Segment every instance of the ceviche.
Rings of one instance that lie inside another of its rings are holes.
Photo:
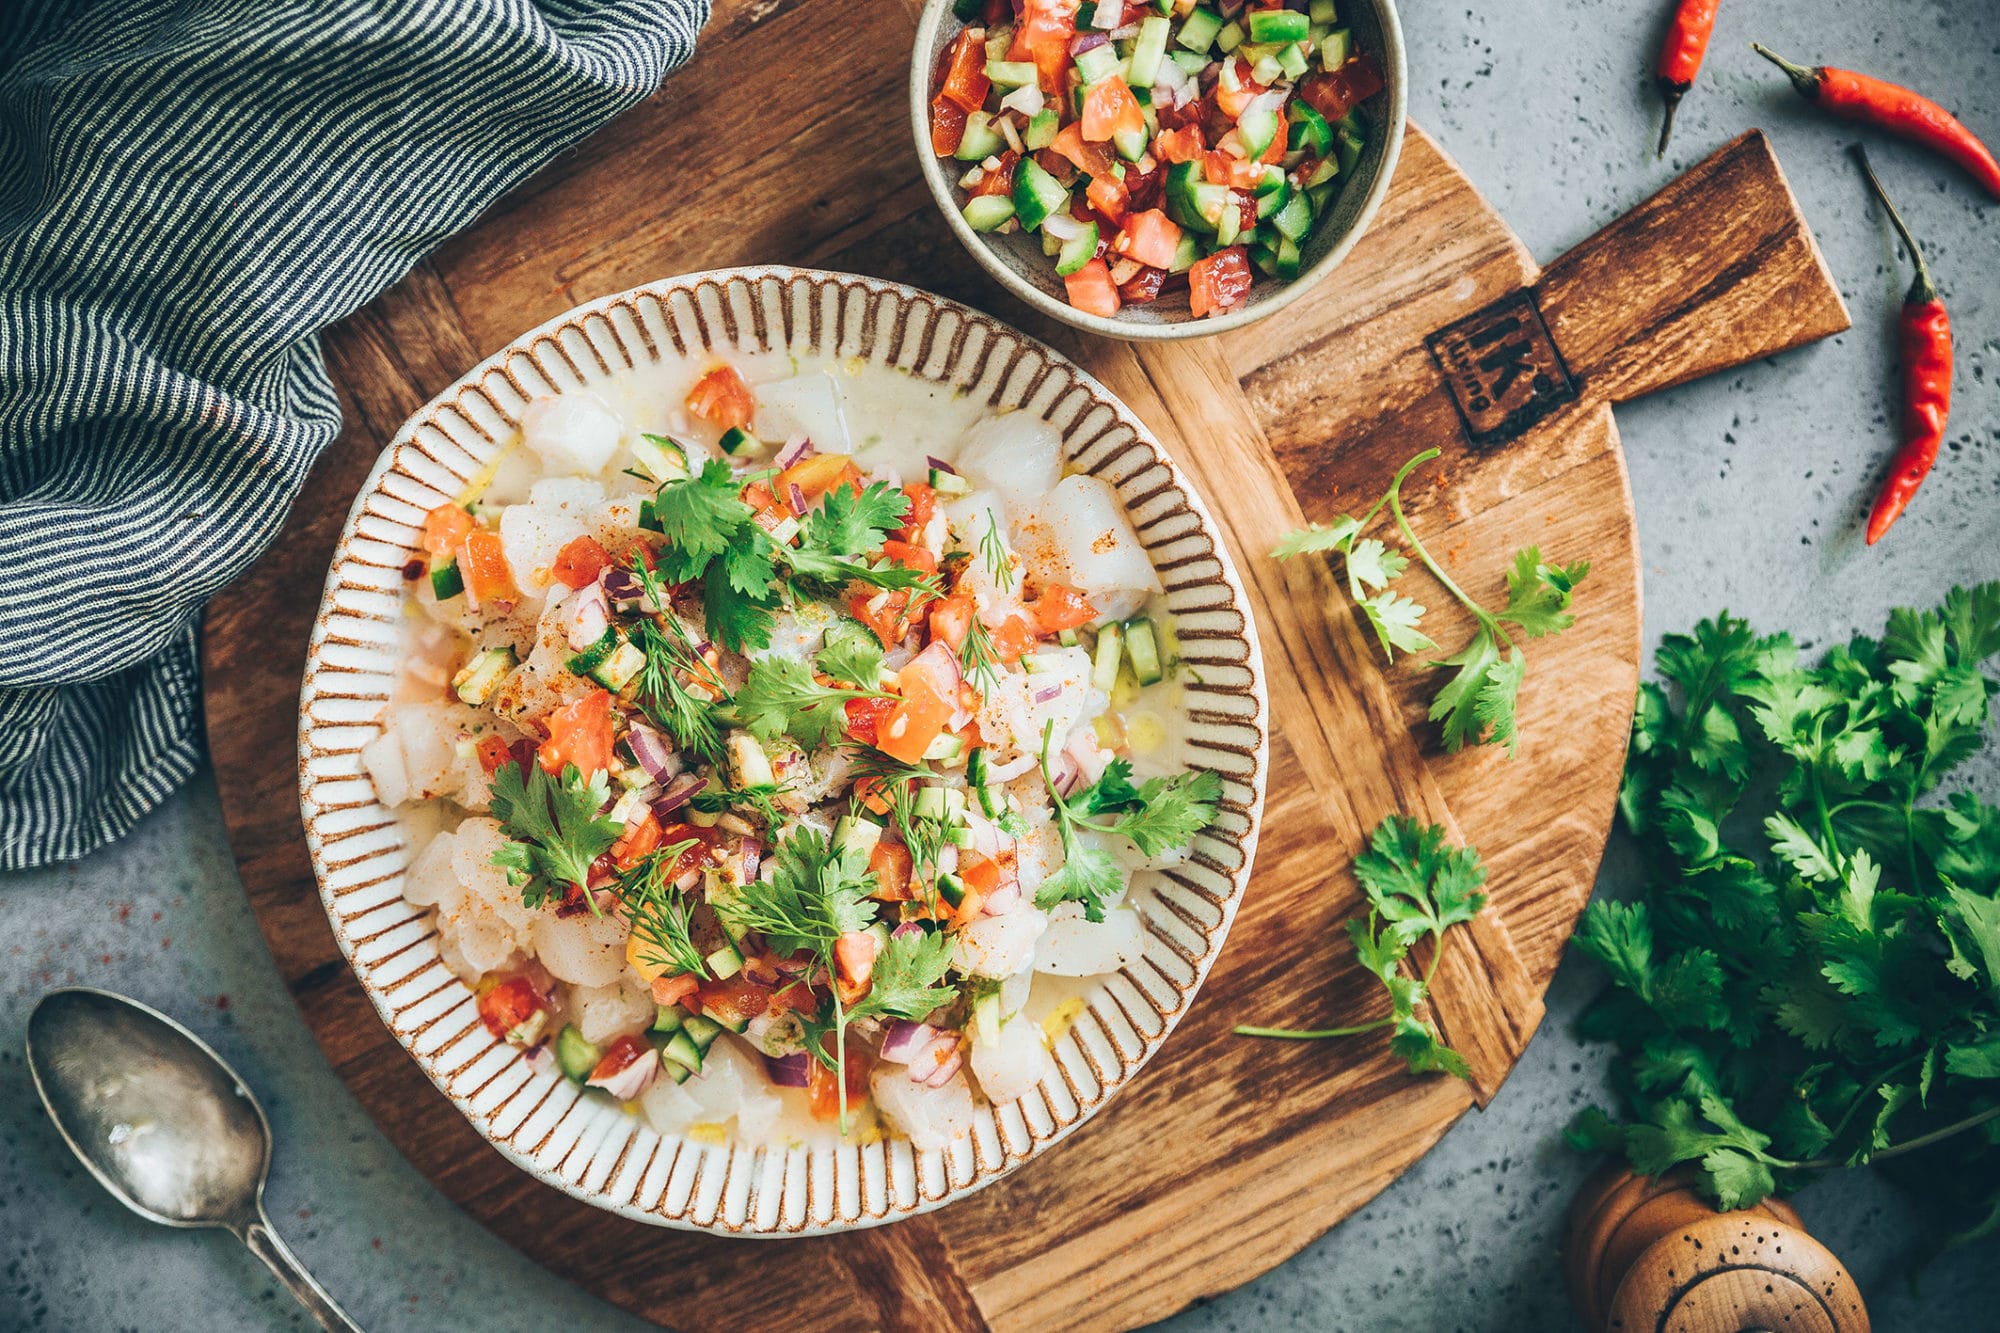
[[[408,644],[402,678],[364,764],[419,848],[405,875],[408,901],[433,909],[445,962],[474,985],[485,1026],[542,1065],[639,1108],[661,1132],[772,1144],[820,1133],[898,1134],[930,1147],[968,1130],[979,1105],[1018,1099],[1051,1071],[1050,1047],[1081,1008],[1085,981],[1137,959],[1145,933],[1130,890],[1134,871],[1173,864],[1214,815],[1220,780],[1183,767],[1175,642],[1155,571],[1111,485],[1065,469],[1056,430],[1025,412],[995,415],[949,390],[879,366],[766,357],[671,367],[530,403],[518,439],[455,501],[429,511],[407,578]]]
[[[962,163],[963,217],[976,232],[1037,232],[1073,307],[1105,318],[1185,284],[1193,315],[1220,313],[1243,303],[1258,271],[1281,280],[1298,276],[1304,241],[1360,159],[1369,131],[1359,105],[1384,87],[1380,67],[1340,22],[1336,0],[1096,0],[960,0],[955,11],[967,24],[940,56],[930,110],[933,152]]]

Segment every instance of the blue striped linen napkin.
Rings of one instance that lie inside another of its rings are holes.
[[[709,0],[31,0],[1,5],[0,148],[0,870],[78,857],[123,832],[186,779],[200,758],[196,620],[205,599],[245,569],[275,536],[316,454],[336,437],[340,418],[315,335],[392,283],[512,184],[646,95],[691,52]]]

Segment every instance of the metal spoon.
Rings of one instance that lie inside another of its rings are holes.
[[[236,1235],[325,1327],[338,1333],[363,1333],[312,1278],[273,1230],[262,1200],[271,1155],[270,1127],[256,1098],[214,1051],[179,1023],[144,1004],[95,988],[65,988],[44,996],[31,1016],[26,1054],[38,1092],[68,1146],[110,1192],[136,1213],[156,1223],[179,1228],[222,1227]]]

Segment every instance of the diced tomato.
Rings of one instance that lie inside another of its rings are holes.
[[[762,1015],[769,1011],[772,993],[771,989],[740,974],[728,979],[701,982],[696,992],[703,1014],[732,1027]]]
[[[1051,583],[1046,585],[1031,607],[1038,628],[1043,635],[1052,635],[1087,624],[1096,618],[1097,613],[1086,597],[1076,589],[1060,583]]]
[[[941,644],[933,644],[901,669],[897,677],[898,704],[879,727],[876,749],[907,763],[916,763],[955,712],[959,670],[951,651]]]
[[[1113,247],[1120,253],[1142,264],[1161,269],[1172,267],[1182,237],[1181,228],[1159,209],[1129,214]]]
[[[1060,130],[1050,146],[1051,150],[1069,160],[1077,169],[1094,178],[1115,178],[1117,160],[1102,143],[1088,142],[1083,137],[1080,126],[1074,121]]]
[[[1040,77],[1040,88],[1047,95],[1066,95],[1066,74],[1072,62],[1068,46],[1076,33],[1076,16],[1081,0],[1026,0],[1017,7],[1019,17],[1008,59],[1030,59],[1036,64]]]
[[[1250,190],[1261,182],[1265,173],[1262,163],[1235,156],[1219,148],[1209,152],[1203,162],[1203,174],[1208,181],[1240,190]]]
[[[781,503],[763,484],[754,483],[744,486],[740,499],[753,510],[753,520],[767,533],[774,533],[794,516],[788,505]]]
[[[1277,111],[1277,126],[1276,131],[1259,160],[1265,164],[1281,163],[1287,151],[1289,122],[1282,106]]]
[[[929,485],[922,483],[909,483],[902,488],[906,501],[906,509],[903,518],[903,525],[895,534],[901,541],[916,541],[929,523],[935,511],[935,491]]]
[[[1163,270],[1142,266],[1133,277],[1119,284],[1120,299],[1127,305],[1146,304],[1158,299],[1169,275]]]
[[[849,599],[848,608],[850,614],[873,631],[886,648],[896,647],[909,632],[907,616],[909,592],[901,590],[882,593],[860,592]]]
[[[968,115],[964,108],[940,94],[932,103],[931,138],[934,153],[941,157],[948,157],[956,153],[962,142]]]
[[[992,84],[984,72],[986,59],[983,36],[970,29],[960,31],[950,51],[947,69],[939,93],[969,112],[981,109]]]
[[[810,455],[780,472],[776,479],[773,495],[789,505],[791,487],[796,485],[805,499],[810,503],[841,483],[852,462],[846,454],[829,453]]]
[[[1004,150],[997,160],[998,165],[984,171],[979,182],[968,191],[969,198],[992,195],[1011,195],[1019,156],[1012,149]]]
[[[585,780],[610,768],[613,741],[609,691],[598,689],[552,712],[545,720],[550,736],[538,749],[537,759],[541,767],[550,774],[560,774],[566,764],[575,764]]]
[[[1033,151],[1034,161],[1048,172],[1060,184],[1067,188],[1073,186],[1079,173],[1076,165],[1050,147]]]
[[[1013,614],[991,631],[991,639],[995,656],[1000,662],[1011,665],[1035,647],[1036,635],[1033,627],[1025,617]]]
[[[820,998],[804,980],[799,978],[787,978],[778,982],[772,992],[768,1012],[775,1015],[789,1011],[804,1014],[816,1014],[820,1007]]]
[[[970,854],[961,858],[958,873],[968,886],[989,897],[999,885],[1001,876],[1001,867],[997,861],[977,854]]]
[[[1088,203],[1101,214],[1115,223],[1122,222],[1127,209],[1128,195],[1122,183],[1110,176],[1091,178],[1085,192]]]
[[[1090,87],[1086,93],[1081,120],[1081,132],[1084,141],[1105,142],[1117,134],[1144,133],[1145,123],[1143,112],[1136,98],[1122,77],[1114,75]]]
[[[1183,128],[1164,130],[1153,140],[1152,151],[1157,158],[1170,163],[1197,161],[1204,155],[1206,148],[1199,125],[1191,125]]]
[[[866,993],[869,987],[878,947],[876,937],[865,931],[847,931],[837,937],[834,950],[835,971],[839,994],[843,1003],[852,1003]]]
[[[1361,53],[1335,70],[1311,74],[1297,84],[1297,91],[1309,104],[1330,122],[1342,121],[1357,106],[1381,90],[1384,85],[1381,69],[1372,56]]]
[[[475,527],[472,517],[457,504],[443,504],[427,512],[420,541],[421,548],[428,553],[438,555],[453,551]]]
[[[1245,247],[1237,245],[1219,251],[1197,262],[1189,271],[1191,311],[1197,318],[1213,311],[1225,310],[1241,302],[1251,285],[1251,271]]]
[[[531,1044],[533,1038],[540,1035],[534,1025],[535,1016],[546,1008],[542,997],[525,976],[515,976],[500,981],[480,994],[477,1001],[477,1011],[484,1026],[497,1039],[508,1040],[513,1033],[516,1044]]]
[[[809,1075],[808,1094],[811,1113],[820,1120],[834,1120],[839,1116],[840,1087],[833,1072],[816,1059],[808,1062]],[[873,1055],[857,1044],[850,1035],[845,1051],[846,1059],[843,1071],[849,1112],[866,1101],[869,1094],[869,1077],[874,1061]],[[833,1038],[823,1039],[830,1054],[833,1047]]]
[[[724,365],[711,370],[695,383],[686,400],[686,406],[693,415],[713,425],[719,430],[737,429],[750,430],[754,421],[755,401],[751,390],[733,367]]]
[[[594,582],[611,560],[605,548],[592,537],[586,535],[575,538],[561,549],[551,570],[555,578],[572,589],[580,589]]]
[[[458,563],[465,588],[481,606],[518,601],[521,595],[497,534],[474,530],[464,538],[458,549]]]
[[[1232,121],[1239,119],[1254,99],[1266,90],[1265,86],[1255,82],[1251,75],[1251,65],[1240,56],[1235,58],[1234,64],[1237,86],[1235,92],[1229,89],[1227,80],[1219,81],[1212,92],[1219,110]]]
[[[661,826],[649,807],[641,807],[642,812],[636,821],[628,824],[624,832],[610,849],[615,864],[622,869],[628,869],[637,864],[661,845]]]
[[[887,814],[892,808],[891,803],[884,793],[884,784],[880,778],[864,777],[857,780],[852,789],[853,798],[867,810],[878,815]]]
[[[846,730],[851,739],[866,745],[875,745],[881,724],[895,707],[896,700],[888,698],[849,699],[844,706]]]
[[[1168,164],[1156,163],[1151,171],[1141,173],[1134,169],[1128,171],[1122,183],[1127,193],[1127,212],[1160,209],[1164,203]]]
[[[482,738],[477,744],[477,753],[483,771],[490,777],[512,759],[509,743],[496,735],[489,735]]]
[[[959,649],[969,631],[975,608],[975,601],[970,595],[958,594],[933,603],[930,613],[930,632],[933,640],[944,642],[955,652]]]
[[[902,901],[909,897],[913,866],[911,853],[904,844],[878,841],[870,854],[869,869],[877,878],[878,890],[873,896],[888,901]]]
[[[650,1046],[637,1034],[624,1034],[619,1037],[605,1050],[600,1059],[590,1072],[589,1080],[595,1082],[609,1079],[636,1063],[650,1052]]]
[[[881,549],[881,555],[892,564],[925,573],[935,572],[938,558],[927,548],[899,540],[886,540]]]
[[[701,980],[691,974],[679,974],[672,976],[664,976],[654,979],[651,983],[652,997],[657,1006],[672,1006],[682,1003],[698,989]]]

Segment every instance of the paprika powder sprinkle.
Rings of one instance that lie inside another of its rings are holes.
[[[1839,116],[1882,129],[1948,157],[1970,173],[1996,198],[2000,198],[2000,161],[1972,131],[1941,106],[1909,89],[1861,74],[1829,66],[1805,67],[1789,62],[1762,45],[1753,43],[1753,49],[1785,71],[1797,91],[1810,102]]]
[[[1864,148],[1857,144],[1852,151],[1916,266],[1916,276],[1904,300],[1899,321],[1899,339],[1903,384],[1903,443],[1870,514],[1865,538],[1871,547],[1889,530],[1921,485],[1935,462],[1945,431],[1950,405],[1953,353],[1950,320],[1917,244],[1873,171]]]
[[[1665,112],[1657,153],[1664,155],[1670,138],[1676,110],[1681,100],[1691,88],[1703,62],[1719,9],[1719,0],[1678,0],[1675,15],[1669,26],[1657,64],[1658,81],[1665,103]]]

